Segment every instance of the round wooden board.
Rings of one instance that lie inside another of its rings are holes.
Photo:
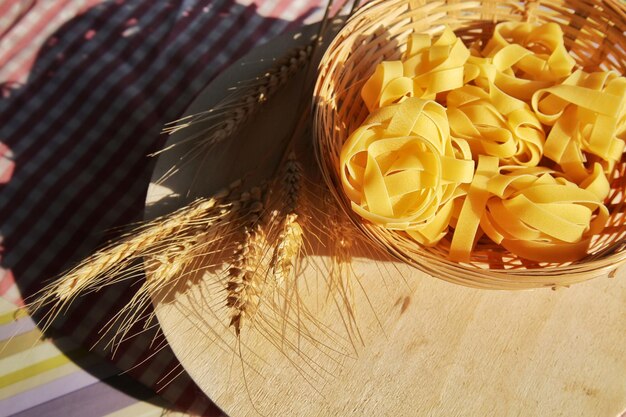
[[[195,277],[166,295],[153,294],[153,303],[166,338],[185,369],[210,398],[230,416],[240,416],[596,416],[616,417],[626,411],[626,276],[619,270],[614,278],[600,278],[568,289],[516,292],[479,290],[456,286],[402,265],[355,243],[352,266],[354,273],[351,294],[354,313],[353,320],[327,282],[327,256],[316,250],[305,261],[296,286],[302,309],[293,306],[287,321],[272,316],[273,311],[259,311],[269,317],[261,323],[243,329],[240,344],[229,327],[222,281],[216,272]],[[297,103],[310,97],[300,97],[303,76],[296,77],[228,146],[224,146],[187,165],[162,185],[150,184],[146,217],[168,212],[190,200],[187,195],[208,195],[249,171],[257,181],[270,174],[281,157],[282,140],[291,130],[288,121],[295,121]],[[306,43],[315,28],[306,28],[302,34],[284,36],[251,52],[208,86],[187,111],[187,115],[209,108],[243,80],[251,80],[292,47]],[[160,155],[154,177],[154,181],[178,161],[186,147],[180,146]],[[189,131],[170,137],[172,143],[182,139]]]

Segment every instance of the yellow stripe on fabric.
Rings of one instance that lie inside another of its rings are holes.
[[[54,369],[71,362],[69,358],[63,354],[61,354],[47,359],[25,367],[19,370],[4,375],[0,377],[0,389],[24,380],[38,375],[44,372]]]
[[[0,360],[7,357],[32,348],[45,342],[42,338],[41,331],[36,328],[30,331],[13,337],[0,342]]]
[[[18,309],[19,307],[5,299],[4,296],[0,296],[0,314],[3,314]]]
[[[15,382],[3,388],[0,388],[0,400],[2,400],[18,394],[35,388],[74,373],[82,371],[84,369],[88,369],[106,360],[94,354],[88,354],[80,358],[80,365],[72,361],[49,370]]]
[[[75,372],[80,369],[78,366],[71,362],[70,362],[56,368],[19,381],[16,381],[4,387],[0,388],[0,401],[30,390],[61,378]]]
[[[0,325],[4,325],[9,324],[22,318],[28,316],[28,311],[23,308],[16,308],[13,305],[14,309],[13,310],[1,313],[0,316]]]
[[[164,413],[164,408],[154,404],[150,402],[139,402],[137,403],[111,413],[107,414],[102,417],[126,417],[130,416],[135,417],[151,417],[162,416]],[[156,402],[163,402],[159,397],[155,397],[154,400]],[[168,413],[167,415],[169,416],[172,414]]]
[[[58,355],[56,356],[23,368],[18,371],[12,372],[0,377],[0,388],[3,388],[14,383],[31,377],[43,372],[60,366],[69,362],[69,359],[64,355]]]
[[[51,342],[47,341],[30,349],[22,351],[13,355],[0,359],[0,377],[17,371],[21,369],[26,365],[46,360],[52,357],[58,356],[61,352],[61,350]],[[68,338],[60,338],[55,342],[60,346],[62,346],[64,351],[72,351],[77,349],[77,345]]]

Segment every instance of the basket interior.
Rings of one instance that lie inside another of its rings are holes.
[[[611,179],[611,194],[606,205],[611,214],[605,231],[593,238],[587,257],[576,262],[564,264],[537,263],[520,258],[485,238],[478,241],[470,263],[458,264],[447,260],[451,236],[446,237],[435,247],[422,247],[401,232],[390,231],[363,221],[350,209],[350,204],[343,194],[337,170],[341,147],[351,132],[359,126],[368,114],[360,95],[361,87],[380,61],[398,59],[405,52],[407,37],[414,31],[436,35],[448,24],[467,45],[489,39],[496,24],[503,21],[556,22],[563,28],[566,46],[581,68],[587,71],[613,70],[623,75],[626,71],[626,6],[614,1],[470,1],[439,1],[435,2],[396,0],[370,2],[354,16],[332,42],[322,61],[315,95],[317,150],[322,171],[330,189],[356,225],[374,241],[399,258],[431,274],[457,283],[488,288],[525,288],[566,285],[602,275],[624,262],[622,241],[626,235],[624,212],[626,160],[622,158]]]

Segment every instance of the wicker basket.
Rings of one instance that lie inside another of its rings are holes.
[[[626,261],[626,218],[624,214],[626,158],[623,157],[611,182],[610,219],[602,234],[594,237],[587,257],[574,263],[562,264],[541,264],[522,259],[492,243],[479,241],[469,263],[455,263],[447,259],[450,240],[446,238],[435,247],[422,247],[401,233],[387,230],[364,221],[350,209],[350,203],[343,194],[337,170],[341,148],[348,136],[369,114],[360,96],[360,89],[380,61],[399,58],[406,49],[407,37],[413,32],[436,34],[447,24],[469,45],[474,41],[489,39],[496,23],[504,21],[555,22],[562,26],[567,47],[579,65],[588,71],[613,69],[623,75],[626,71],[626,5],[616,0],[595,1],[587,0],[561,1],[557,0],[521,1],[474,1],[378,0],[367,4],[354,15],[332,42],[322,60],[314,97],[315,105],[316,150],[321,169],[329,188],[356,225],[372,240],[399,259],[433,276],[468,286],[492,289],[521,289],[565,286],[612,273]]]

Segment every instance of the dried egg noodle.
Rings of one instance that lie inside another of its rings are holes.
[[[386,61],[379,64],[375,71],[362,88],[362,97],[370,112],[378,108],[395,102],[402,97],[417,97],[434,100],[438,93],[461,87],[468,81],[465,77],[465,63],[471,54],[460,39],[456,37],[450,28],[446,28],[441,36],[432,45],[430,36],[423,34],[412,34],[409,39],[407,53],[402,61]]]
[[[485,236],[518,256],[541,262],[569,262],[585,257],[592,237],[604,228],[609,214],[604,202],[611,190],[607,178],[623,155],[626,126],[626,79],[613,72],[588,73],[575,69],[575,62],[566,50],[560,26],[554,23],[539,25],[512,22],[497,24],[492,37],[481,50],[476,44],[469,48],[448,28],[434,41],[426,34],[411,34],[402,60],[381,62],[360,91],[370,115],[343,145],[339,168],[343,186],[355,212],[368,221],[386,228],[404,231],[422,245],[435,245],[453,228],[449,254],[451,261],[468,262],[476,241]]]
[[[364,218],[387,228],[407,231],[422,244],[435,244],[445,235],[452,211],[452,200],[466,192],[461,184],[467,184],[472,180],[474,164],[468,145],[464,140],[453,139],[450,135],[445,109],[439,104],[431,100],[409,98],[401,103],[383,107],[371,113],[362,126],[353,133],[344,145],[340,158],[342,183],[355,211]]]
[[[562,29],[557,23],[549,23],[537,26],[529,23],[508,22],[499,24],[495,28],[493,36],[482,51],[480,56],[485,59],[469,60],[472,64],[480,66],[487,62],[493,68],[487,69],[480,69],[480,73],[506,94],[521,100],[528,101],[534,92],[541,88],[553,85],[571,74],[575,62],[565,48]],[[480,77],[476,80],[476,84],[486,87],[484,78]]]
[[[498,166],[498,158],[481,155],[475,177],[460,213],[450,249],[450,259],[458,261],[469,261],[474,239],[479,225],[487,236],[510,251],[530,260],[552,262],[563,262],[575,260],[585,255],[591,236],[603,229],[609,214],[603,202],[609,191],[609,185],[602,169],[594,169],[594,175],[588,178],[583,188],[559,176],[555,172],[543,167]]]
[[[499,157],[503,163],[512,164],[534,166],[538,164],[542,156],[545,138],[545,134],[539,120],[525,103],[512,110],[504,110],[505,104],[500,100],[501,96],[492,97],[480,87],[470,85],[466,85],[458,89],[451,91],[447,97],[447,113],[451,129],[452,135],[467,140],[474,155],[485,154]]]
[[[624,148],[624,141],[619,137],[625,134],[626,79],[612,72],[599,72],[588,74],[579,70],[574,73],[561,84],[538,90],[532,95],[532,106],[541,122],[552,127],[547,139],[544,152],[546,156],[559,164],[567,175],[575,181],[582,181],[590,174],[585,166],[584,152],[602,161],[606,172],[610,173],[621,158]]]

